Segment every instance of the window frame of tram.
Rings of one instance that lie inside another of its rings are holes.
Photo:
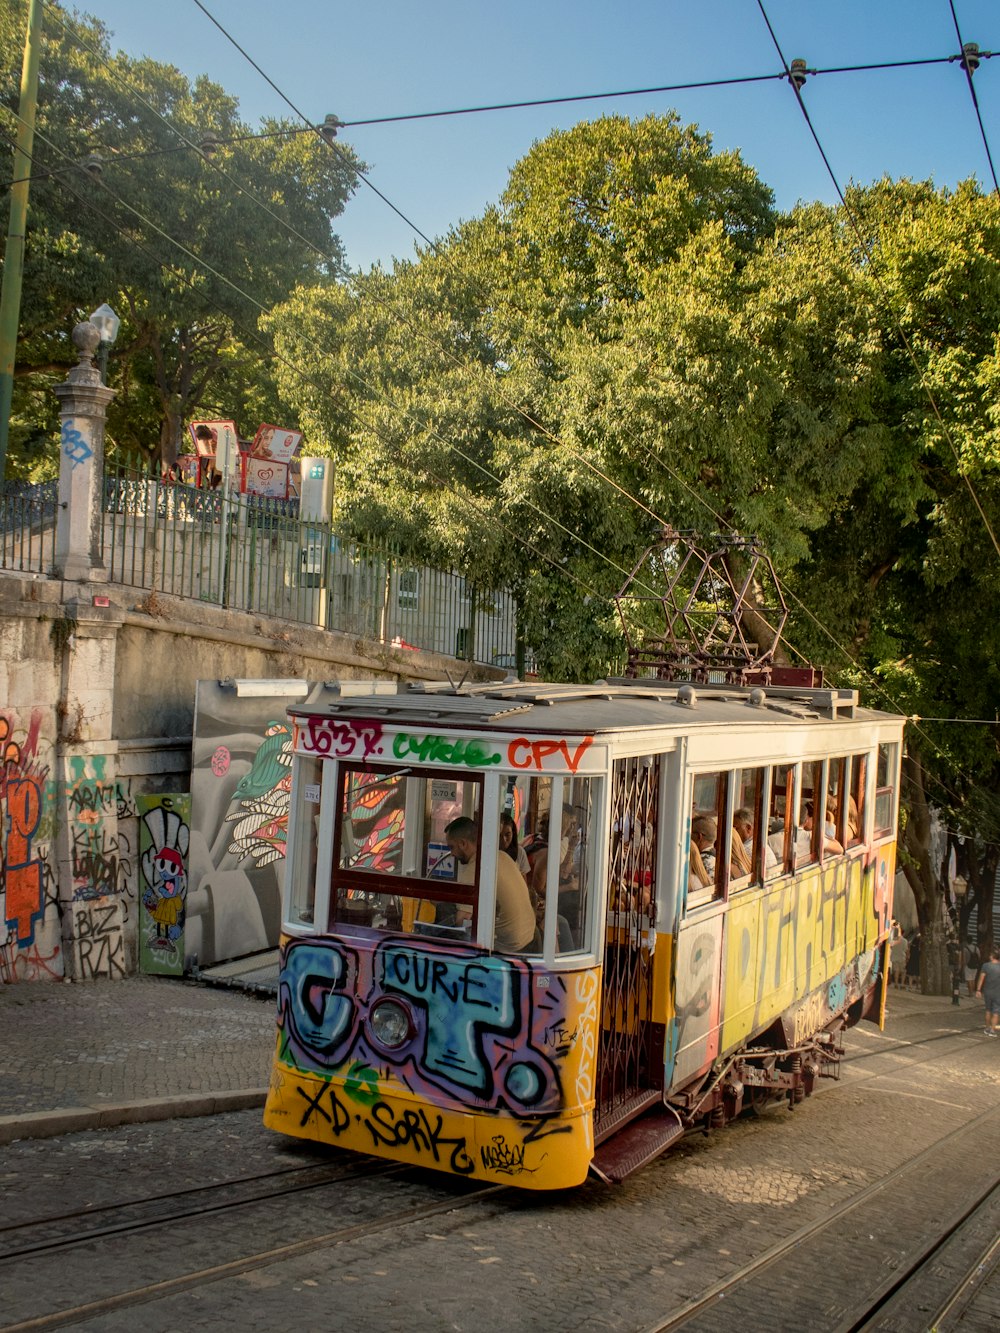
[[[329,927],[339,932],[380,929],[465,943],[477,940],[479,931],[479,865],[483,856],[481,843],[471,872],[457,864],[445,840],[445,826],[463,814],[481,826],[484,781],[480,775],[428,768],[412,768],[404,772],[363,763],[339,762],[333,811],[334,829],[330,874]],[[375,818],[393,821],[388,825],[375,824],[365,833],[365,817],[357,811],[375,796],[365,797],[365,789],[383,785],[389,790],[375,808]],[[373,869],[344,865],[345,833],[353,860],[364,854],[375,856]],[[386,848],[372,841],[379,832],[392,839]],[[354,777],[365,779],[351,791],[349,784]],[[400,794],[393,800],[392,787]]]
[[[328,762],[318,756],[298,754],[293,757],[293,778],[290,803],[288,835],[292,850],[291,860],[287,868],[287,902],[285,914],[290,923],[311,926],[315,924],[319,851],[321,836],[323,785]]]
[[[687,905],[697,908],[769,882],[811,865],[822,864],[864,845],[866,831],[867,781],[872,751],[857,751],[849,754],[728,770],[712,770],[693,774],[686,860],[688,879]],[[693,888],[692,824],[699,815],[709,815],[716,821],[715,874],[708,884]],[[745,807],[753,816],[752,844],[749,873],[738,874],[733,852],[734,818]],[[886,780],[894,770],[893,742],[880,744],[877,796],[891,820],[898,793]],[[876,820],[875,837],[890,836],[893,826],[880,826]],[[812,831],[801,826],[809,805],[813,810]],[[856,832],[850,832],[848,816],[853,813]],[[822,821],[815,817],[817,808],[825,811]],[[832,818],[828,829],[825,814],[830,810]]]
[[[595,775],[500,775],[499,815],[510,814],[514,821],[519,846],[531,857],[527,879],[538,930],[533,946],[525,952],[548,959],[587,958],[594,956],[601,800],[604,779]],[[554,807],[561,810],[560,839],[551,838],[551,812]]]
[[[877,841],[895,837],[898,793],[895,780],[899,761],[899,741],[879,742],[876,753],[873,805],[873,836]],[[894,781],[889,782],[890,775]]]

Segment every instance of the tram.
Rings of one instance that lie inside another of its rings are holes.
[[[852,689],[712,685],[624,679],[584,686],[521,682],[468,685],[341,681],[293,709],[293,764],[275,1054],[264,1123],[275,1131],[475,1179],[544,1190],[576,1186],[591,1173],[615,1182],[663,1151],[689,1128],[715,1126],[780,1097],[794,1107],[823,1076],[837,1076],[843,1029],[863,1019],[883,1024],[903,719],[863,709]],[[535,858],[525,871],[500,847],[502,826]]]

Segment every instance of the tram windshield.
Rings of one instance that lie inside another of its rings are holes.
[[[341,925],[396,929],[454,939],[467,939],[473,935],[477,908],[474,864],[460,865],[449,849],[446,833],[447,826],[461,815],[479,823],[481,804],[481,780],[471,776],[461,778],[429,772],[403,773],[344,765],[340,769],[333,862],[332,922]]]
[[[312,923],[319,861],[331,866],[327,927],[342,930],[386,930],[493,947],[501,951],[552,957],[591,951],[599,884],[600,779],[581,776],[511,775],[500,783],[498,804],[486,803],[482,775],[425,769],[400,771],[347,762],[332,770],[323,762],[299,757],[296,838],[291,867],[291,918]],[[320,806],[329,811],[327,851],[322,851]],[[484,899],[492,904],[489,920],[482,914]],[[491,892],[482,890],[488,873]]]

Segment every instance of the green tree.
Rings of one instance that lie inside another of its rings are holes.
[[[679,482],[656,463],[658,452],[671,454],[677,402],[686,390],[672,364],[699,355],[706,374],[720,333],[711,316],[686,329],[686,346],[671,344],[680,321],[671,304],[680,292],[688,310],[701,306],[713,285],[730,291],[752,250],[774,225],[770,192],[735,154],[713,154],[709,139],[671,115],[634,122],[612,117],[549,137],[516,165],[500,204],[412,262],[358,280],[352,294],[302,288],[271,322],[285,366],[300,366],[308,348],[314,353],[308,378],[283,370],[281,391],[336,448],[342,519],[362,529],[387,527],[421,554],[452,560],[477,580],[505,581],[517,590],[529,642],[546,671],[578,679],[604,669],[621,644],[608,601],[659,524],[655,510],[669,496],[673,516],[691,512],[688,478],[699,479],[702,457],[684,458]],[[711,432],[692,400],[685,405],[685,428],[707,453]],[[635,507],[630,495],[648,497],[646,510]]]
[[[39,421],[30,408],[42,386],[60,378],[73,359],[68,335],[74,321],[102,300],[113,304],[124,321],[112,358],[114,381],[123,392],[109,414],[109,436],[125,447],[142,446],[172,456],[185,418],[206,405],[232,416],[225,399],[249,362],[256,380],[268,381],[271,349],[258,327],[260,317],[301,282],[332,282],[341,271],[341,250],[332,226],[355,186],[350,149],[331,150],[315,135],[278,120],[251,127],[239,117],[237,100],[203,76],[191,84],[173,67],[113,52],[108,31],[96,20],[76,17],[47,4],[27,242],[22,330],[16,369],[19,385],[14,441],[43,434],[52,417]],[[15,106],[21,51],[6,28],[0,102]]]

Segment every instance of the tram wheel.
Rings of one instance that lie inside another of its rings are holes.
[[[752,1116],[761,1117],[767,1110],[772,1109],[784,1100],[783,1094],[764,1087],[751,1087],[748,1091],[748,1095],[745,1099],[745,1104]]]

